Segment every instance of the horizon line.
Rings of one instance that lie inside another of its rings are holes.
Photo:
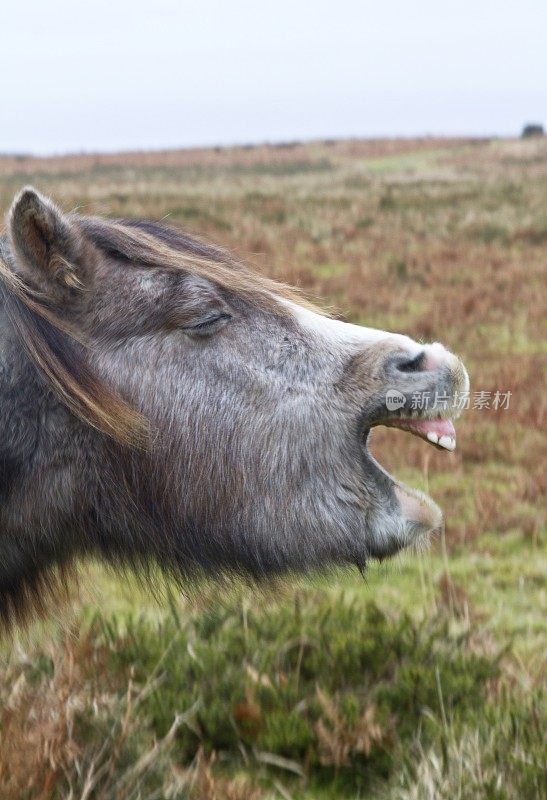
[[[268,139],[219,143],[120,148],[78,149],[54,150],[41,152],[0,150],[0,158],[23,160],[51,158],[135,155],[146,153],[155,154],[170,152],[186,152],[206,150],[257,149],[263,147],[275,149],[310,145],[362,141],[398,141],[433,140],[460,141],[518,140],[522,138],[522,133],[514,135],[494,133],[488,134],[422,133],[420,134],[403,134],[332,136],[324,136],[305,138]],[[526,123],[523,128],[528,124],[541,125],[541,123]]]

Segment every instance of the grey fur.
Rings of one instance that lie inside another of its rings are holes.
[[[223,569],[262,577],[275,572],[350,563],[363,567],[370,557],[384,558],[428,532],[427,526],[404,515],[394,482],[371,457],[365,443],[370,427],[385,414],[385,391],[396,380],[405,392],[408,408],[413,391],[445,390],[451,395],[462,386],[462,366],[454,360],[434,370],[401,371],[400,367],[410,356],[399,344],[388,341],[366,347],[314,337],[281,302],[264,300],[270,292],[247,294],[188,270],[174,271],[130,262],[121,245],[123,230],[142,231],[191,257],[222,261],[224,252],[194,241],[174,229],[148,222],[121,223],[115,232],[107,222],[64,214],[31,189],[15,200],[1,254],[6,267],[55,309],[85,343],[75,353],[98,380],[150,421],[151,438],[147,448],[131,447],[95,427],[69,408],[22,345],[13,310],[13,289],[5,279],[0,290],[0,402],[2,406],[0,512],[0,614],[6,622],[38,604],[50,587],[54,569],[90,554],[114,564],[144,570],[153,562],[176,576],[189,576],[198,567],[213,574]],[[210,327],[196,327],[219,317]]]

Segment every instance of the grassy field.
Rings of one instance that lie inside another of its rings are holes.
[[[547,140],[420,140],[322,142],[279,146],[43,159],[0,157],[0,207],[5,211],[19,187],[31,182],[67,207],[98,214],[164,218],[229,246],[270,274],[300,286],[342,318],[445,343],[466,360],[474,392],[510,392],[509,408],[470,408],[458,425],[458,449],[452,454],[438,452],[398,431],[379,430],[372,445],[387,468],[412,485],[426,487],[446,513],[446,528],[425,554],[408,553],[383,566],[372,565],[365,577],[349,571],[261,588],[201,585],[186,596],[166,585],[156,600],[131,578],[118,579],[93,563],[82,568],[81,590],[47,623],[0,645],[0,799],[190,800],[355,800],[530,800],[547,797],[544,742],[545,734],[546,553],[543,545],[545,480],[545,288],[547,260]]]

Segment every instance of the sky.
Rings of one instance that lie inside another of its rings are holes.
[[[547,0],[374,0],[268,0],[197,0],[190,2],[171,0],[29,0],[22,2],[9,1],[2,6],[0,60],[0,153],[49,153],[107,151],[287,141],[320,138],[433,135],[517,135],[527,121],[547,125]]]

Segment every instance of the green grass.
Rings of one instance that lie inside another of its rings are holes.
[[[428,149],[415,152],[380,157],[371,159],[367,159],[364,163],[366,171],[375,174],[384,175],[384,174],[405,172],[416,173],[423,173],[435,166],[440,158],[446,154],[446,150],[439,148]]]
[[[191,600],[177,600],[168,612],[134,587],[108,579],[100,569],[93,572],[98,601],[110,612],[97,614],[97,604],[90,604],[85,615],[93,631],[99,629],[114,652],[110,670],[132,672],[143,683],[161,662],[162,686],[141,711],[157,737],[165,734],[175,712],[201,703],[198,735],[194,729],[181,738],[182,763],[190,763],[198,748],[223,753],[223,774],[233,775],[247,765],[255,783],[267,792],[280,780],[293,798],[406,797],[398,782],[411,797],[420,769],[437,788],[439,798],[503,798],[540,797],[541,763],[540,736],[532,727],[540,723],[542,694],[528,693],[541,679],[547,606],[544,580],[547,558],[542,550],[517,532],[503,536],[485,535],[471,551],[458,547],[448,557],[441,539],[421,554],[408,554],[385,566],[371,566],[364,579],[346,572],[301,582],[299,591],[285,586],[279,593],[281,600],[233,586],[219,605],[217,591],[211,589],[206,608],[196,611]],[[350,748],[368,704],[375,704],[375,720],[384,734],[366,757]],[[318,743],[317,727],[321,719],[340,746],[346,736],[350,755],[325,755]],[[258,759],[264,751],[288,760],[281,767],[267,766]],[[505,671],[520,677],[513,687],[503,679]],[[461,795],[450,794],[461,779],[467,786]],[[508,783],[502,790],[494,788],[499,774]],[[490,787],[478,779],[491,772]],[[462,775],[451,774],[460,758]],[[437,774],[433,768],[445,759],[445,767]]]
[[[363,578],[350,569],[296,583],[303,588],[314,588],[336,599],[343,593],[347,598],[374,603],[387,614],[409,613],[416,621],[422,621],[439,610],[438,583],[446,573],[466,595],[470,614],[478,617],[481,632],[494,636],[498,641],[511,641],[515,656],[532,660],[541,655],[547,615],[547,595],[545,581],[547,570],[547,555],[543,548],[516,531],[500,537],[494,533],[485,535],[470,549],[466,545],[453,549],[449,555],[443,552],[442,538],[435,540],[430,548],[420,553],[405,553],[382,565],[372,562]],[[133,578],[121,580],[97,565],[84,570],[82,577],[84,599],[82,613],[87,620],[100,608],[105,608],[113,615],[125,619],[137,612],[150,621],[159,621],[165,616],[166,602],[164,593],[156,600]],[[201,590],[193,587],[187,601],[190,605]],[[174,586],[170,592],[178,592]]]
[[[204,583],[185,598],[169,585],[158,603],[135,582],[114,579],[95,565],[82,578],[93,586],[78,615],[78,637],[65,640],[76,679],[66,690],[67,657],[60,658],[38,643],[31,660],[11,657],[12,678],[22,687],[38,689],[44,705],[48,696],[63,697],[72,708],[70,742],[62,756],[65,774],[51,798],[65,798],[70,784],[82,792],[85,771],[94,764],[100,776],[94,797],[118,799],[124,781],[135,781],[130,797],[224,798],[285,797],[302,800],[371,798],[456,800],[516,800],[541,797],[543,774],[541,727],[545,721],[540,679],[545,608],[545,554],[516,534],[503,537],[485,536],[469,555],[463,547],[448,556],[440,539],[431,550],[369,569],[365,578],[346,572],[260,590],[233,584],[220,588]],[[173,775],[192,775],[203,795],[175,783]],[[153,750],[162,744],[156,758],[141,760]]]

